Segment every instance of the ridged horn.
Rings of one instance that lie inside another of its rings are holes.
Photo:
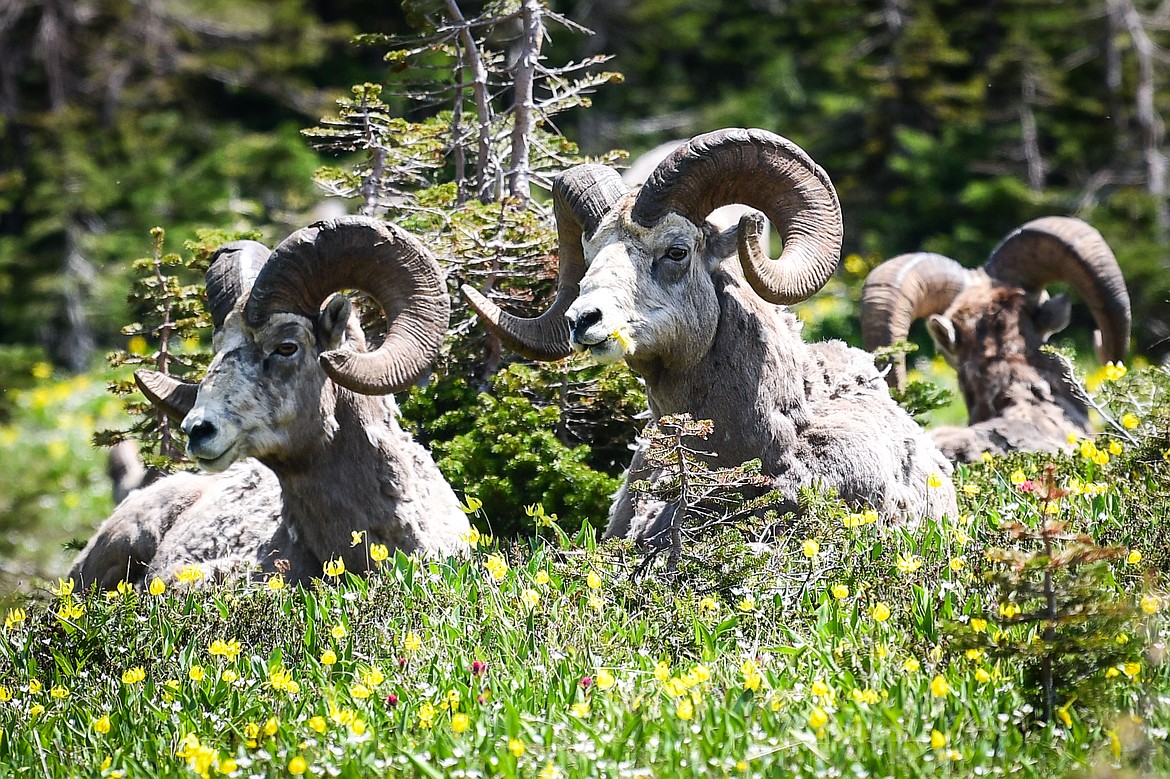
[[[257,241],[243,240],[228,243],[218,248],[213,255],[205,277],[208,306],[215,330],[221,329],[227,316],[241,300],[246,298],[257,276],[271,254],[271,249]]]
[[[1099,232],[1085,221],[1072,217],[1050,216],[1033,220],[1012,232],[991,254],[985,266],[988,276],[1035,291],[1041,290],[1050,283],[1060,281],[1068,283],[1089,307],[1101,335],[1098,356],[1103,361],[1122,361],[1127,354],[1131,325],[1130,299],[1121,270],[1113,253]]]
[[[958,294],[976,278],[978,272],[965,268],[956,261],[943,255],[926,252],[915,252],[896,256],[877,266],[867,276],[861,295],[860,321],[864,348],[870,352],[906,339],[911,325],[917,319],[945,312]],[[905,356],[898,354],[885,378],[891,387],[903,388],[906,380]]]
[[[164,412],[172,421],[181,422],[195,404],[200,385],[183,381],[173,376],[152,370],[141,369],[134,372],[135,384],[151,403]]]
[[[759,296],[772,303],[791,304],[807,299],[825,284],[839,265],[843,230],[842,217],[837,195],[827,174],[794,142],[766,130],[730,128],[698,136],[678,148],[655,169],[637,196],[631,217],[642,226],[654,225],[668,211],[676,211],[698,225],[715,209],[736,202],[762,211],[782,235],[783,249],[777,262],[767,257],[759,243],[762,224],[750,214],[741,219],[739,256],[747,280]]]
[[[461,290],[486,327],[499,337],[504,344],[528,359],[547,361],[560,359],[571,354],[570,332],[564,314],[579,295],[579,284],[586,270],[582,242],[583,237],[592,235],[602,218],[628,190],[617,172],[605,166],[588,164],[576,166],[565,171],[555,179],[552,192],[558,236],[559,273],[556,298],[548,310],[534,318],[517,317],[506,312],[470,285],[462,285]]]
[[[385,222],[362,216],[349,216],[315,223],[292,234],[277,247],[257,277],[244,310],[246,323],[255,329],[277,313],[290,313],[316,320],[322,303],[334,292],[350,289],[365,291],[380,305],[390,323],[385,339],[376,351],[365,353],[343,350],[326,351],[319,356],[325,371],[338,385],[363,394],[385,394],[409,388],[427,370],[440,348],[449,321],[450,305],[440,268],[434,256],[407,231]]]

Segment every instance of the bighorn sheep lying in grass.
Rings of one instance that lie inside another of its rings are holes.
[[[1072,385],[1060,360],[1039,348],[1070,321],[1070,301],[1064,293],[1050,298],[1044,288],[1053,281],[1066,281],[1087,303],[1098,326],[1098,357],[1103,361],[1121,361],[1126,354],[1131,324],[1130,302],[1120,268],[1101,234],[1080,219],[1049,216],[1031,221],[1009,235],[992,253],[984,267],[968,270],[952,259],[937,254],[915,253],[897,256],[875,268],[866,280],[862,297],[862,325],[865,347],[872,350],[905,339],[913,320],[928,316],[928,329],[939,350],[958,373],[958,381],[969,413],[968,427],[939,427],[930,433],[946,455],[954,461],[975,461],[985,452],[1000,454],[1010,451],[1057,451],[1070,448],[1069,432],[1091,435],[1088,404]],[[904,357],[895,359],[887,378],[893,386],[903,386],[905,379]]]
[[[196,563],[217,571],[245,559],[266,570],[287,569],[293,581],[321,575],[323,561],[341,556],[350,571],[368,568],[368,544],[433,556],[465,551],[469,521],[426,450],[400,428],[392,393],[409,387],[426,369],[442,342],[449,315],[449,302],[437,262],[416,240],[400,229],[367,218],[349,217],[318,223],[291,235],[272,252],[256,242],[238,242],[221,248],[208,272],[207,290],[215,331],[213,360],[201,385],[185,384],[156,372],[141,371],[135,376],[145,395],[183,425],[191,457],[215,475],[178,474],[131,495],[99,530],[73,566],[73,578],[107,587]],[[380,348],[369,353],[348,297],[330,294],[347,288],[367,291],[392,321]],[[364,544],[352,546],[352,531],[364,532]]]
[[[581,165],[563,173],[552,189],[559,237],[560,273],[556,300],[547,312],[533,320],[513,317],[469,287],[462,288],[485,323],[513,348],[532,359],[559,359],[577,348],[606,363],[623,359],[646,380],[652,416],[685,413],[714,422],[714,434],[706,443],[722,463],[735,464],[760,457],[764,471],[793,506],[800,488],[819,484],[834,489],[851,504],[876,508],[890,521],[909,521],[956,512],[950,465],[908,415],[894,403],[868,354],[836,341],[810,345],[801,340],[799,321],[782,306],[809,298],[830,278],[839,261],[842,225],[837,196],[826,174],[795,143],[763,130],[730,129],[696,137],[664,160],[637,193],[629,193],[617,174],[605,166]],[[606,535],[651,540],[663,531],[671,512],[661,505],[639,504],[628,483],[639,478],[644,452],[638,451],[612,507]],[[779,262],[773,262],[758,248],[764,216],[749,212],[735,227],[720,233],[704,219],[714,208],[738,202],[760,210],[779,228],[785,244]],[[938,475],[937,488],[927,486],[932,473]]]

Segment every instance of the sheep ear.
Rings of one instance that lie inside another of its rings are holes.
[[[1047,341],[1051,336],[1067,327],[1071,319],[1071,301],[1068,295],[1062,293],[1050,298],[1039,305],[1033,318],[1036,327],[1041,336],[1042,340]]]
[[[938,351],[953,365],[956,361],[956,335],[952,321],[946,316],[935,314],[929,317],[927,321],[927,328]]]
[[[352,305],[348,297],[340,293],[331,297],[323,308],[318,318],[317,332],[321,345],[321,352],[339,349],[346,341],[347,329],[352,313]]]
[[[710,250],[708,254],[713,264],[718,264],[725,258],[736,254],[738,250],[738,243],[739,223],[720,231],[716,232],[708,238]]]

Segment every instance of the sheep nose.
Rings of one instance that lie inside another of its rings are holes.
[[[205,443],[214,437],[216,433],[216,428],[211,422],[205,419],[200,419],[190,424],[184,424],[183,427],[189,438],[190,446],[197,449],[203,443]]]
[[[587,332],[592,326],[600,322],[602,318],[602,313],[599,308],[595,307],[583,311],[571,312],[567,315],[569,326],[575,335]]]

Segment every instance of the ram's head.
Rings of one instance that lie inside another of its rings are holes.
[[[189,437],[188,451],[205,469],[221,470],[244,456],[290,464],[307,455],[336,430],[335,397],[340,388],[364,395],[380,395],[406,389],[424,373],[441,345],[449,315],[449,302],[437,261],[411,235],[393,226],[365,217],[346,217],[315,224],[295,233],[271,251],[255,241],[230,243],[217,251],[207,275],[208,302],[214,325],[213,360],[201,384],[188,384],[154,371],[138,371],[135,379],[145,395],[181,425]],[[384,342],[369,352],[348,298],[334,292],[353,289],[366,292],[381,306],[390,323]]]
[[[552,189],[559,242],[560,271],[557,296],[549,310],[535,319],[514,318],[469,286],[462,289],[487,326],[514,350],[534,359],[558,359],[577,349],[608,363],[625,357],[634,367],[683,366],[704,356],[712,341],[720,315],[715,268],[736,251],[743,275],[760,297],[772,303],[789,304],[806,299],[823,286],[837,266],[842,235],[840,207],[828,176],[796,144],[764,130],[728,129],[696,137],[667,156],[637,193],[630,193],[615,170],[595,165],[576,166],[559,176]],[[760,213],[746,213],[734,227],[721,232],[705,220],[714,209],[735,202],[760,210],[779,229],[784,245],[779,261],[771,260],[760,246],[765,224]]]
[[[906,339],[912,321],[926,317],[929,331],[941,354],[957,369],[961,386],[973,417],[987,416],[976,411],[981,396],[996,394],[985,390],[994,377],[1007,374],[1013,364],[1041,366],[1050,360],[1039,347],[1069,323],[1071,305],[1067,294],[1049,296],[1046,287],[1055,282],[1064,282],[1086,302],[1097,324],[1096,343],[1100,361],[1121,361],[1126,354],[1131,325],[1130,302],[1122,274],[1111,250],[1097,231],[1079,219],[1055,216],[1036,219],[1015,230],[995,249],[983,267],[969,270],[946,256],[922,252],[897,256],[872,270],[862,292],[861,319],[865,348],[872,350]],[[887,379],[893,387],[905,385],[904,357],[894,359]]]

